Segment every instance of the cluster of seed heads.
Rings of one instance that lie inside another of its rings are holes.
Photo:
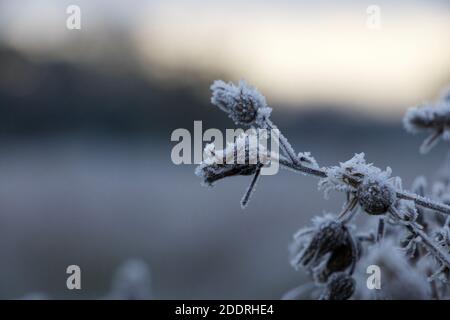
[[[400,177],[391,177],[391,169],[382,170],[367,162],[363,153],[357,154],[350,160],[331,167],[320,167],[310,153],[296,153],[285,137],[279,132],[281,154],[278,159],[281,167],[319,178],[318,188],[324,191],[326,197],[332,190],[346,193],[347,199],[340,213],[335,215],[330,214],[313,219],[313,226],[300,229],[295,236],[291,248],[291,264],[297,269],[301,268],[313,276],[314,286],[321,291],[312,295],[319,299],[340,300],[367,296],[361,288],[361,283],[365,283],[365,279],[358,279],[359,267],[375,259],[399,279],[407,272],[414,276],[407,279],[416,290],[409,291],[401,290],[393,286],[377,294],[375,298],[401,298],[403,294],[411,294],[415,297],[426,297],[440,299],[450,297],[447,287],[450,272],[450,201],[443,201],[450,198],[450,169],[444,183],[440,182],[440,195],[427,194],[423,185],[414,184],[411,191],[403,190]],[[237,85],[216,80],[211,87],[212,93],[211,102],[229,115],[236,124],[247,125],[256,128],[272,129],[277,128],[270,120],[271,108],[267,105],[265,97],[254,88],[242,81]],[[208,185],[222,178],[240,175],[254,175],[241,203],[244,208],[258,179],[260,168],[270,163],[270,157],[250,162],[253,152],[244,144],[246,154],[244,163],[218,163],[216,153],[212,154],[213,146],[209,145],[204,149],[210,156],[196,168],[196,173]],[[404,121],[407,131],[433,130],[433,136],[426,140],[422,149],[429,149],[440,135],[445,138],[450,125],[450,89],[436,105],[412,109],[407,112]],[[359,211],[376,218],[377,226],[367,233],[357,233],[351,221]],[[312,298],[302,296],[304,289],[295,288],[295,295],[305,298]],[[395,251],[389,250],[395,246],[402,248],[404,252],[401,256]],[[242,138],[233,144],[233,148],[242,148]],[[231,152],[226,149],[217,152],[222,155]],[[378,254],[382,247],[386,254]],[[430,281],[424,282],[422,276]],[[428,283],[425,289],[423,283]]]

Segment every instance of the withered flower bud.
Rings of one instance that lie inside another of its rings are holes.
[[[354,279],[346,273],[342,272],[337,273],[333,273],[330,277],[326,286],[319,299],[322,300],[346,300],[350,298],[353,294],[355,290],[356,284]]]
[[[260,126],[263,126],[263,122],[269,117],[272,109],[268,107],[264,96],[253,87],[246,84],[246,82],[241,80],[237,86],[230,82],[226,83],[220,80],[216,80],[211,86],[212,94],[211,102],[229,115],[229,116],[236,124],[249,125],[255,123]]]
[[[350,235],[346,226],[342,223],[334,218],[330,215],[315,221],[316,226],[312,235],[306,243],[305,238],[295,239],[300,243],[296,243],[301,252],[296,253],[291,262],[295,267],[302,266],[308,267],[309,266],[314,266],[318,264],[320,259],[326,254],[335,250],[341,246],[347,244]]]
[[[374,215],[381,215],[386,213],[390,207],[390,206],[394,204],[396,197],[395,189],[388,183],[378,181],[374,180],[366,179],[360,185],[357,190],[357,195],[359,203],[363,210],[369,214]]]

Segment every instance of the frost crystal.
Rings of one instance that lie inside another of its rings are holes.
[[[247,85],[245,81],[241,80],[237,86],[231,82],[227,83],[221,80],[216,80],[211,86],[212,93],[211,102],[229,115],[232,120],[237,124],[249,125],[255,123],[260,126],[263,126],[265,120],[269,118],[272,109],[267,105],[265,97],[253,87]]]
[[[365,153],[359,153],[349,160],[340,164],[339,166],[335,166],[327,169],[327,177],[320,179],[318,184],[319,190],[323,190],[325,194],[325,197],[328,197],[330,191],[334,190],[341,191],[355,191],[356,185],[352,185],[348,179],[348,177],[359,179],[363,178],[375,180],[381,183],[386,182],[390,177],[392,171],[388,166],[385,171],[384,171],[374,166],[370,163],[366,163],[365,157]]]
[[[437,142],[441,136],[444,140],[450,140],[450,87],[442,95],[440,100],[435,103],[425,103],[420,106],[409,108],[403,119],[403,123],[406,130],[411,133],[416,133],[422,131],[431,131],[432,133],[423,143],[420,149],[421,153],[427,153]]]
[[[311,154],[310,152],[301,152],[299,153],[298,154],[298,159],[299,159],[301,163],[306,163],[309,167],[314,168],[319,168],[319,166],[316,160]]]
[[[391,184],[378,181],[366,178],[361,184],[358,188],[357,193],[358,201],[364,211],[370,214],[375,215],[385,214],[396,199],[396,195],[395,190]]]
[[[255,130],[251,130],[249,134],[243,133],[236,138],[234,143],[228,142],[226,148],[222,150],[216,150],[214,144],[208,144],[204,150],[205,158],[201,164],[197,167],[195,172],[197,176],[203,178],[206,185],[211,185],[216,181],[229,176],[242,175],[252,175],[256,173],[258,167],[269,164],[270,160],[278,156],[274,153],[268,153],[266,148],[260,144]]]
[[[444,250],[450,254],[450,229],[447,225],[434,232],[433,237],[439,246],[441,246]],[[439,267],[437,271],[432,275],[430,276],[430,280],[438,279],[445,283],[450,284],[450,269],[437,259],[434,259],[436,263]]]

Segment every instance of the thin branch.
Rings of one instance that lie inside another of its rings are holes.
[[[346,223],[350,221],[354,216],[355,215],[357,210],[354,210],[357,204],[358,204],[358,200],[355,196],[350,202],[348,202],[342,211],[338,216],[337,219],[342,221],[342,223]]]
[[[447,215],[450,215],[450,206],[432,200],[409,192],[396,190],[396,194],[399,199],[409,200],[414,201],[417,205],[434,210]],[[283,166],[296,171],[309,175],[321,178],[326,178],[327,176],[326,170],[322,168],[313,168],[299,164],[294,164],[290,160],[280,156],[279,163]],[[360,181],[357,179],[348,175],[346,177],[349,182],[352,186],[358,184]]]
[[[421,154],[425,154],[429,152],[437,143],[439,138],[443,135],[444,129],[442,128],[440,128],[434,132],[428,137],[424,140],[419,150]]]
[[[293,163],[288,159],[281,156],[280,155],[279,163],[283,166],[299,172],[303,173],[307,175],[315,176],[320,178],[324,178],[327,177],[326,171],[324,169],[318,168],[313,168],[306,166],[303,165],[299,163],[297,165]]]
[[[278,131],[280,145],[286,154],[291,160],[293,164],[297,165],[301,165],[297,155],[296,154],[293,148],[287,139],[281,132],[272,122],[270,119],[266,119],[266,124],[268,128],[268,129],[273,130],[277,129]]]
[[[429,252],[444,265],[450,268],[450,254],[447,252],[438,244],[432,239],[423,231],[423,227],[418,224],[417,222],[413,221],[407,221],[403,215],[392,205],[389,210],[392,215],[400,224],[405,226],[413,235],[422,239],[422,243],[426,246]]]
[[[397,197],[401,199],[414,201],[417,205],[437,211],[445,214],[450,215],[450,206],[447,205],[442,203],[436,202],[430,199],[420,196],[416,194],[404,191],[397,191]]]
[[[257,181],[260,176],[261,168],[262,167],[258,166],[250,184],[248,187],[246,192],[243,197],[241,201],[241,207],[244,208],[247,206],[249,199],[255,188],[256,184]]]
[[[377,235],[376,242],[380,242],[383,239],[385,231],[385,219],[386,218],[382,217],[378,219],[380,220],[379,221],[377,231]]]
[[[429,236],[414,223],[408,222],[406,226],[412,233],[418,236],[422,239],[423,243],[433,255],[449,268],[450,268],[450,255],[445,251],[443,249],[440,245],[435,243]]]

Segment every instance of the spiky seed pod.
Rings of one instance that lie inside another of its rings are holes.
[[[237,86],[231,82],[227,83],[218,79],[211,85],[212,95],[211,102],[229,115],[229,116],[236,124],[249,125],[255,123],[260,126],[263,126],[263,122],[269,117],[272,109],[268,107],[264,96],[253,87],[246,84],[246,82],[241,80]]]
[[[381,215],[386,213],[391,205],[393,205],[396,199],[396,195],[394,189],[390,184],[383,182],[367,179],[360,184],[357,190],[357,195],[358,201],[363,210],[369,214],[374,215]]]
[[[350,298],[353,294],[355,290],[356,284],[354,279],[345,272],[341,272],[337,273],[333,273],[330,277],[324,290],[321,295],[319,299],[322,300],[346,300]]]

